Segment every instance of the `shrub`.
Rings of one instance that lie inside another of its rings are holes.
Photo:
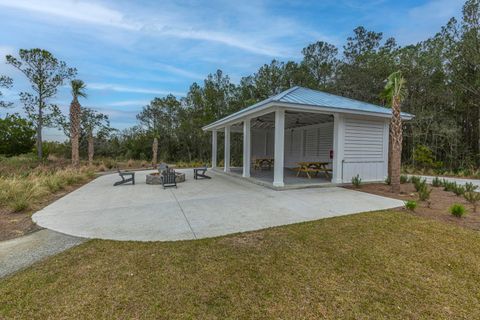
[[[432,181],[432,186],[435,187],[439,187],[443,186],[443,184],[442,180],[438,177],[434,177],[434,179]]]
[[[450,191],[450,192],[455,190],[457,187],[457,186],[456,182],[451,182],[444,179],[443,181],[444,191]]]
[[[362,180],[359,175],[358,173],[355,177],[352,177],[351,181],[353,185],[357,188],[359,188],[361,185]]]
[[[455,187],[452,191],[456,194],[454,195],[460,196],[464,194],[465,192],[465,187],[461,185],[456,185],[455,183]]]
[[[432,150],[428,147],[424,145],[418,145],[414,148],[413,155],[413,159],[416,165],[422,168],[436,168],[440,167],[444,164],[443,163],[435,161],[434,156]]]
[[[400,182],[401,184],[408,183],[409,181],[409,179],[407,175],[401,175],[400,178]]]
[[[423,189],[426,188],[427,188],[427,184],[426,179],[421,180],[419,179],[415,181],[414,186],[417,192],[418,192]]]
[[[478,192],[472,191],[468,191],[464,193],[464,197],[473,207],[473,212],[477,212],[477,207],[478,203],[480,200],[480,193]]]
[[[405,206],[408,210],[413,211],[415,210],[417,206],[417,202],[412,200],[409,200],[405,202]]]
[[[418,176],[411,176],[410,178],[410,182],[414,184],[414,185],[420,182],[421,178]]]
[[[8,112],[4,119],[0,118],[0,154],[11,156],[31,152],[35,142],[35,129],[32,123],[16,114],[8,115]]]
[[[453,204],[449,209],[450,213],[455,216],[460,218],[461,217],[464,215],[465,215],[466,211],[464,206],[460,204]]]
[[[465,191],[468,192],[474,192],[478,187],[479,186],[472,184],[474,183],[468,182],[467,182],[464,187],[465,187]]]
[[[426,184],[425,183],[424,187],[423,187],[419,190],[418,191],[419,200],[422,201],[427,201],[430,197],[430,195],[432,191],[431,187],[430,190]]]
[[[391,185],[391,178],[388,176],[385,180],[385,184],[390,185]]]

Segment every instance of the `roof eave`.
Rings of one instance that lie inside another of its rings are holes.
[[[204,131],[214,130],[235,123],[244,118],[254,117],[253,114],[260,113],[266,109],[275,107],[292,108],[300,110],[330,113],[339,113],[360,115],[369,116],[375,116],[385,118],[390,118],[392,114],[382,113],[383,112],[366,111],[351,109],[343,109],[332,107],[325,107],[313,105],[290,103],[292,102],[269,101],[262,104],[257,106],[257,107],[244,112],[239,111],[237,115],[233,114],[224,118],[218,120],[201,128]],[[407,121],[413,119],[415,115],[409,114],[402,114],[402,119]]]

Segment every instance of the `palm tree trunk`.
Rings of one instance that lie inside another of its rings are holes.
[[[155,137],[153,141],[152,148],[152,164],[155,165],[157,164],[158,146],[158,139]]]
[[[80,163],[79,154],[79,145],[80,123],[80,105],[75,97],[70,106],[70,131],[71,145],[72,165],[77,167]]]
[[[391,172],[391,187],[393,193],[400,193],[400,185],[401,163],[402,141],[402,122],[400,112],[400,105],[398,99],[398,97],[394,97],[392,103],[392,110],[391,129],[392,137]]]
[[[92,131],[91,133],[90,131],[87,138],[88,146],[88,160],[89,166],[92,166],[93,162],[94,150],[94,139]]]

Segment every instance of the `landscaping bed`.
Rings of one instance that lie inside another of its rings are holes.
[[[417,206],[413,212],[404,208],[398,210],[406,210],[412,214],[437,220],[476,230],[480,230],[480,209],[475,213],[471,204],[465,200],[463,196],[458,196],[454,193],[450,191],[444,191],[444,187],[435,187],[428,185],[432,190],[429,201],[419,201],[419,197],[417,192],[413,183],[405,183],[401,184],[401,194],[391,193],[391,186],[384,183],[376,183],[372,184],[368,184],[363,184],[358,188],[351,186],[345,186],[347,188],[359,191],[366,192],[382,196],[394,198],[406,201],[412,200],[417,202]],[[467,210],[467,214],[461,218],[453,216],[448,209],[455,204],[462,204]]]
[[[32,214],[69,193],[89,182],[91,179],[86,180],[86,181],[72,185],[65,186],[64,189],[51,194],[46,195],[36,201],[34,205],[30,208],[16,212],[12,211],[10,208],[4,207],[0,207],[0,241],[7,240],[22,236],[41,229],[41,228],[33,222],[31,218]]]

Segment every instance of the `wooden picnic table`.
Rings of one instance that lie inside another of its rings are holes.
[[[298,162],[298,168],[296,168],[297,172],[297,178],[301,172],[305,173],[310,180],[312,178],[311,177],[310,173],[314,173],[316,177],[317,176],[319,172],[323,172],[327,177],[328,178],[330,178],[330,174],[332,170],[328,168],[329,162],[312,161],[309,161],[305,162]]]
[[[274,159],[270,158],[258,158],[253,160],[253,165],[255,170],[259,169],[266,169],[270,170],[273,167],[274,163]]]

